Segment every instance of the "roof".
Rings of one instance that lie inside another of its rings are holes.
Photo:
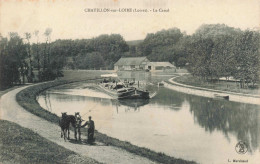
[[[114,73],[110,74],[102,74],[101,77],[118,77],[118,75]]]
[[[174,65],[169,62],[151,62],[147,65],[152,65],[156,67],[157,66],[170,67],[176,67]]]
[[[119,59],[114,65],[140,65],[143,61],[148,60],[146,57],[123,57]]]

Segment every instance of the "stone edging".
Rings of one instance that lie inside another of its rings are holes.
[[[165,87],[174,90],[188,94],[212,98],[216,98],[216,95],[221,96],[229,96],[229,100],[231,101],[245,103],[260,105],[260,96],[248,94],[243,94],[231,92],[227,92],[218,90],[204,88],[187,85],[175,82],[174,79],[178,77],[178,76],[170,79],[166,82],[164,82]]]

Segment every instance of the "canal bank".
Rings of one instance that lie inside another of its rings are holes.
[[[97,140],[101,142],[101,145],[87,147],[89,146],[78,144],[65,142],[59,138],[59,127],[56,125],[58,121],[59,117],[52,113],[47,111],[40,107],[36,100],[36,95],[48,88],[59,85],[65,84],[70,82],[53,81],[55,82],[52,82],[36,85],[15,90],[4,95],[4,100],[1,108],[2,116],[9,120],[17,123],[23,126],[35,131],[44,137],[50,140],[63,146],[68,149],[73,149],[77,153],[84,155],[84,154],[101,162],[108,163],[125,163],[126,160],[129,163],[157,163],[155,162],[164,163],[195,163],[187,161],[173,158],[162,153],[158,153],[145,148],[138,147],[127,142],[121,141],[97,132],[96,135]],[[15,102],[15,98],[20,105],[25,108],[22,108],[16,103],[12,104],[16,106],[9,106],[8,102]],[[39,127],[35,126],[40,123]],[[25,109],[30,112],[26,112]],[[49,127],[46,129],[43,127]],[[19,94],[16,96],[17,92]],[[43,120],[45,119],[49,121]]]
[[[2,107],[1,103],[6,100],[2,100],[2,96],[11,91],[21,87],[28,86],[28,84],[24,85],[19,85],[0,91],[0,140],[3,142],[0,142],[0,163],[60,163],[86,163],[93,164],[98,162],[90,158],[81,156],[77,154],[73,151],[69,150],[50,141],[36,133],[32,130],[21,126],[16,123],[6,120],[2,113]]]
[[[211,98],[217,98],[227,96],[229,96],[229,101],[244,103],[260,105],[260,96],[256,95],[248,94],[244,94],[232,92],[218,90],[210,89],[188,85],[179,83],[173,80],[179,76],[177,76],[163,82],[165,87],[176,91],[184,93],[193,95],[206,97]]]

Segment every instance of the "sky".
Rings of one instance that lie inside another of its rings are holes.
[[[137,40],[144,39],[147,33],[154,33],[163,29],[167,29],[175,27],[188,34],[194,33],[198,27],[204,24],[225,24],[232,27],[241,28],[242,30],[249,29],[260,29],[260,0],[0,0],[0,32],[3,36],[7,36],[9,32],[18,32],[20,36],[24,37],[25,32],[33,33],[36,29],[40,31],[40,41],[44,40],[44,31],[48,28],[52,28],[51,40],[62,39],[75,39],[92,38],[102,34],[121,34],[127,40]],[[116,8],[117,12],[86,12],[86,10],[93,8],[111,10]],[[124,8],[133,9],[146,9],[150,12],[118,12]],[[160,10],[158,9],[168,10],[168,12],[153,12],[153,10]]]

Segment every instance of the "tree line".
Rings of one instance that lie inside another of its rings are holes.
[[[259,32],[247,30],[243,31],[223,25],[205,25],[197,30],[195,34],[191,36],[186,46],[186,50],[188,53],[187,61],[188,67],[189,72],[193,75],[197,76],[204,79],[208,81],[217,80],[221,77],[225,77],[227,80],[229,77],[233,77],[241,82],[241,86],[242,88],[251,83],[254,85],[255,83],[259,82],[260,60],[259,48],[260,42],[260,34]]]
[[[91,39],[71,40],[58,40],[51,42],[52,29],[47,28],[41,36],[38,30],[33,33],[25,33],[22,37],[17,34],[19,33],[10,32],[8,37],[4,37],[0,35],[0,87],[2,88],[27,82],[34,82],[36,78],[38,81],[43,81],[52,80],[63,75],[62,70],[65,69],[112,69],[114,64],[123,54],[129,50],[129,48],[122,36],[118,34],[102,35]],[[39,43],[39,37],[44,37],[44,42]],[[31,42],[33,36],[36,43]]]
[[[8,38],[0,35],[0,88],[5,88],[11,86],[15,84],[19,84],[27,82],[34,82],[35,76],[35,70],[37,70],[37,75],[38,81],[43,81],[52,80],[57,77],[62,76],[62,64],[59,60],[60,56],[58,56],[51,51],[51,44],[50,39],[52,31],[50,28],[47,28],[43,35],[44,35],[45,43],[39,43],[39,31],[35,31],[33,34],[29,33],[25,33],[23,38],[15,32],[10,32]],[[32,37],[36,37],[37,43],[31,43]]]
[[[211,25],[203,25],[199,27],[193,35],[188,35],[176,28],[167,30],[163,30],[153,34],[148,34],[144,40],[139,45],[130,47],[130,53],[135,54],[137,56],[147,56],[152,61],[166,61],[173,62],[178,67],[186,67],[192,75],[208,81],[215,81],[222,77],[228,79],[232,77],[239,80],[242,88],[250,83],[254,86],[255,83],[259,82],[260,64],[260,55],[259,51],[260,43],[260,35],[259,31],[245,30],[243,31],[237,28],[229,27],[223,24],[213,24]]]
[[[22,37],[13,32],[9,34],[9,38],[0,36],[0,86],[8,86],[18,83],[24,83],[26,78],[30,82],[34,81],[36,76],[38,81],[52,80],[62,75],[62,69],[112,69],[115,62],[121,57],[130,57],[145,56],[151,61],[168,61],[175,64],[178,67],[186,67],[192,75],[197,76],[206,80],[215,80],[225,76],[227,79],[231,76],[241,81],[242,88],[246,84],[251,83],[256,84],[259,80],[259,45],[260,37],[259,31],[242,30],[227,26],[223,24],[214,24],[212,25],[201,25],[193,35],[188,35],[177,28],[159,31],[155,33],[149,33],[144,40],[133,42],[130,45],[120,34],[102,35],[89,39],[82,39],[70,40],[72,39],[51,41],[52,30],[49,27],[41,36],[38,30],[32,33],[25,33]],[[44,42],[39,43],[39,37],[44,37]],[[34,36],[35,43],[31,41]]]

